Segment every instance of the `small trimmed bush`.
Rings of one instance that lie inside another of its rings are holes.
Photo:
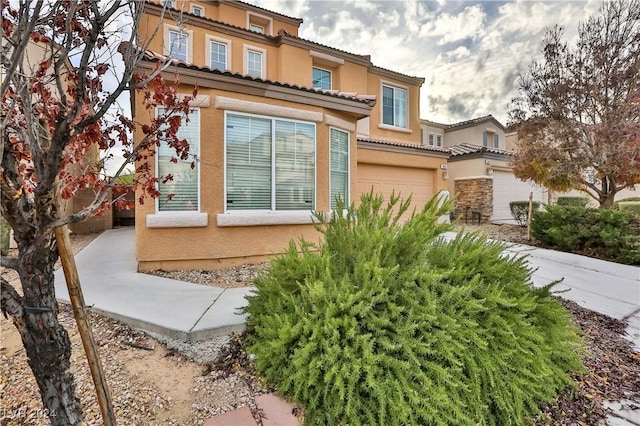
[[[2,217],[0,217],[0,254],[4,256],[8,253],[10,245],[10,230],[11,228],[6,220]]]
[[[532,236],[545,245],[559,250],[614,260],[623,263],[634,265],[640,265],[640,218],[629,212],[616,209],[592,209],[575,206],[547,206],[545,210],[535,212],[532,219],[531,230]]]
[[[587,197],[565,196],[558,196],[556,202],[556,204],[560,206],[571,206],[586,207],[589,201]]]
[[[529,208],[529,200],[525,201],[513,201],[509,203],[511,213],[513,217],[520,226],[523,227],[527,225]],[[542,204],[538,201],[532,201],[532,211],[538,210]]]
[[[618,203],[618,206],[619,210],[624,211],[630,212],[640,216],[640,201],[622,201]]]
[[[400,218],[410,205],[393,197],[385,207],[381,196],[363,195],[360,206],[332,213],[329,221],[321,214],[316,215],[324,240],[317,244],[302,241],[271,261],[270,269],[255,280],[256,293],[248,298],[247,342],[260,374],[285,397],[305,406],[304,425],[520,425],[537,412],[540,403],[553,401],[559,390],[573,384],[567,372],[581,370],[581,342],[566,310],[550,294],[550,286],[533,290],[525,260],[500,256],[505,246],[475,234],[460,235],[450,242],[438,237],[452,225],[437,223],[437,218],[449,209],[448,202],[439,210],[434,199],[402,225]]]

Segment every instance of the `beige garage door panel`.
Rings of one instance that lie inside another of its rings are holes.
[[[512,201],[524,201],[529,199],[529,194],[533,191],[533,199],[539,201],[543,201],[543,191],[539,186],[522,181],[516,178],[511,172],[499,171],[494,171],[493,178],[494,191],[493,206],[493,215],[491,220],[503,221],[508,221],[512,219],[509,203]]]
[[[396,194],[400,193],[401,197],[405,198],[412,194],[412,205],[419,209],[434,195],[433,171],[424,169],[358,163],[358,169],[357,196],[359,200],[361,194],[369,192],[373,187],[375,193],[382,193],[387,201],[394,190]]]

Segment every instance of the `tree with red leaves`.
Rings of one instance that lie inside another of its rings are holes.
[[[137,75],[134,70],[145,48],[134,43],[143,3],[136,1],[95,2],[89,1],[2,0],[1,82],[0,185],[0,212],[13,229],[18,248],[18,258],[2,258],[2,266],[18,271],[23,295],[1,277],[1,310],[16,326],[20,334],[46,410],[53,425],[76,425],[82,420],[83,414],[70,371],[71,344],[66,330],[60,325],[54,287],[54,265],[59,256],[54,229],[103,213],[113,204],[125,206],[124,196],[112,201],[112,193],[124,194],[127,190],[114,179],[130,164],[136,164],[136,176],[133,186],[143,196],[158,197],[157,179],[172,180],[171,176],[155,177],[151,172],[150,161],[160,141],[167,141],[176,151],[176,158],[196,160],[189,154],[189,144],[176,136],[182,117],[189,112],[189,98],[179,99],[174,89],[160,78],[160,71],[169,63],[159,64],[157,69],[146,75]],[[131,136],[139,123],[118,108],[118,98],[132,90],[139,91],[153,117],[151,125],[144,126],[142,139],[134,143]],[[114,177],[105,176],[101,161],[90,153],[111,148],[122,144],[126,160]],[[79,212],[65,215],[60,205],[79,191],[91,189],[95,195],[93,202]],[[114,55],[121,55],[123,64],[115,69]],[[161,107],[165,113],[155,116],[156,107]],[[121,44],[123,31],[130,36]]]
[[[512,101],[509,120],[518,127],[519,150],[512,164],[515,175],[522,179],[530,179],[553,190],[563,191],[574,189],[586,192],[602,206],[611,207],[617,192],[640,183],[640,0],[603,2],[599,15],[591,17],[579,25],[576,46],[569,46],[563,39],[563,28],[557,27],[548,30],[542,43],[542,59],[533,61],[517,84],[522,96]]]

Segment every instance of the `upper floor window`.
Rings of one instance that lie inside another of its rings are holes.
[[[312,87],[317,88],[328,90],[332,90],[332,75],[331,71],[317,67],[313,67],[312,76]]]
[[[245,74],[254,77],[264,79],[266,78],[266,50],[252,47],[244,46],[245,54]]]
[[[494,134],[494,148],[499,148],[499,136],[496,132],[496,134]]]
[[[428,136],[428,145],[432,146],[434,145],[435,135],[431,133]]]
[[[180,32],[170,31],[169,34],[169,44],[170,42],[169,56],[176,59],[181,60],[186,62],[187,60],[188,39],[188,35]]]
[[[162,140],[158,149],[156,174],[158,178],[171,175],[172,179],[165,182],[160,178],[158,182],[158,188],[160,196],[157,201],[157,208],[159,212],[168,211],[199,211],[199,163],[192,157],[186,160],[176,159],[175,149],[170,147],[168,141]],[[182,114],[182,122],[177,134],[178,139],[186,139],[189,144],[189,153],[194,156],[198,156],[200,140],[200,120],[199,109],[195,108],[189,111],[188,119]],[[158,115],[164,114],[163,109],[159,108]]]
[[[165,0],[164,3],[165,7],[168,8],[173,8],[174,6],[174,2],[171,0]]]
[[[315,125],[311,123],[288,120],[228,113],[226,117],[225,143],[226,155],[226,211],[242,210],[287,211],[295,210],[306,211],[314,210],[315,192]]]
[[[255,24],[251,23],[253,24],[250,24],[250,30],[256,32],[263,34],[264,34],[265,30],[263,26]]]
[[[436,135],[436,145],[439,147],[443,146],[442,145],[442,135],[438,135],[440,134]]]
[[[192,14],[194,14],[196,16],[204,16],[204,10],[203,8],[198,6],[192,5]]]
[[[488,147],[488,134],[485,130],[483,133],[483,138],[482,142],[484,147]]]
[[[219,69],[224,70],[229,68],[227,65],[227,45],[228,44],[214,41],[210,41],[210,67]]]
[[[408,126],[407,113],[408,109],[407,100],[407,91],[405,89],[383,84],[382,89],[382,95],[383,99],[382,106],[382,123],[388,125],[396,127],[407,128]]]

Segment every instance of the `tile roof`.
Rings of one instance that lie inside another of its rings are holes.
[[[477,153],[489,153],[507,155],[514,155],[514,152],[495,148],[482,146],[468,143],[462,143],[448,147],[453,157]]]
[[[285,83],[273,80],[257,78],[228,71],[222,71],[218,69],[190,64],[149,50],[144,50],[144,59],[153,62],[163,62],[167,61],[180,68],[184,68],[193,70],[206,72],[218,75],[222,75],[240,79],[261,82],[281,87],[290,88],[311,93],[317,93],[322,95],[364,103],[372,107],[376,104],[377,96],[368,94],[360,94],[353,92],[342,92],[335,90],[327,90],[316,88],[309,88],[302,86]],[[121,49],[128,44],[128,41],[121,43]]]
[[[298,21],[299,21],[300,24],[304,22],[302,18],[294,17],[282,14],[283,13],[276,12],[247,2],[238,0],[235,0],[235,2],[242,4],[248,5],[254,8],[262,10],[271,14]]]
[[[424,145],[420,145],[402,142],[391,141],[385,140],[375,139],[363,137],[358,137],[357,140],[359,142],[364,142],[383,145],[395,146],[415,149],[418,150],[437,152],[442,153],[449,154],[450,150],[444,147],[439,147]]]
[[[504,125],[501,123],[490,114],[485,116],[479,117],[464,121],[447,125],[445,127],[446,130],[448,130],[460,127],[467,127],[483,123],[483,122],[492,121],[498,125],[504,130]]]

